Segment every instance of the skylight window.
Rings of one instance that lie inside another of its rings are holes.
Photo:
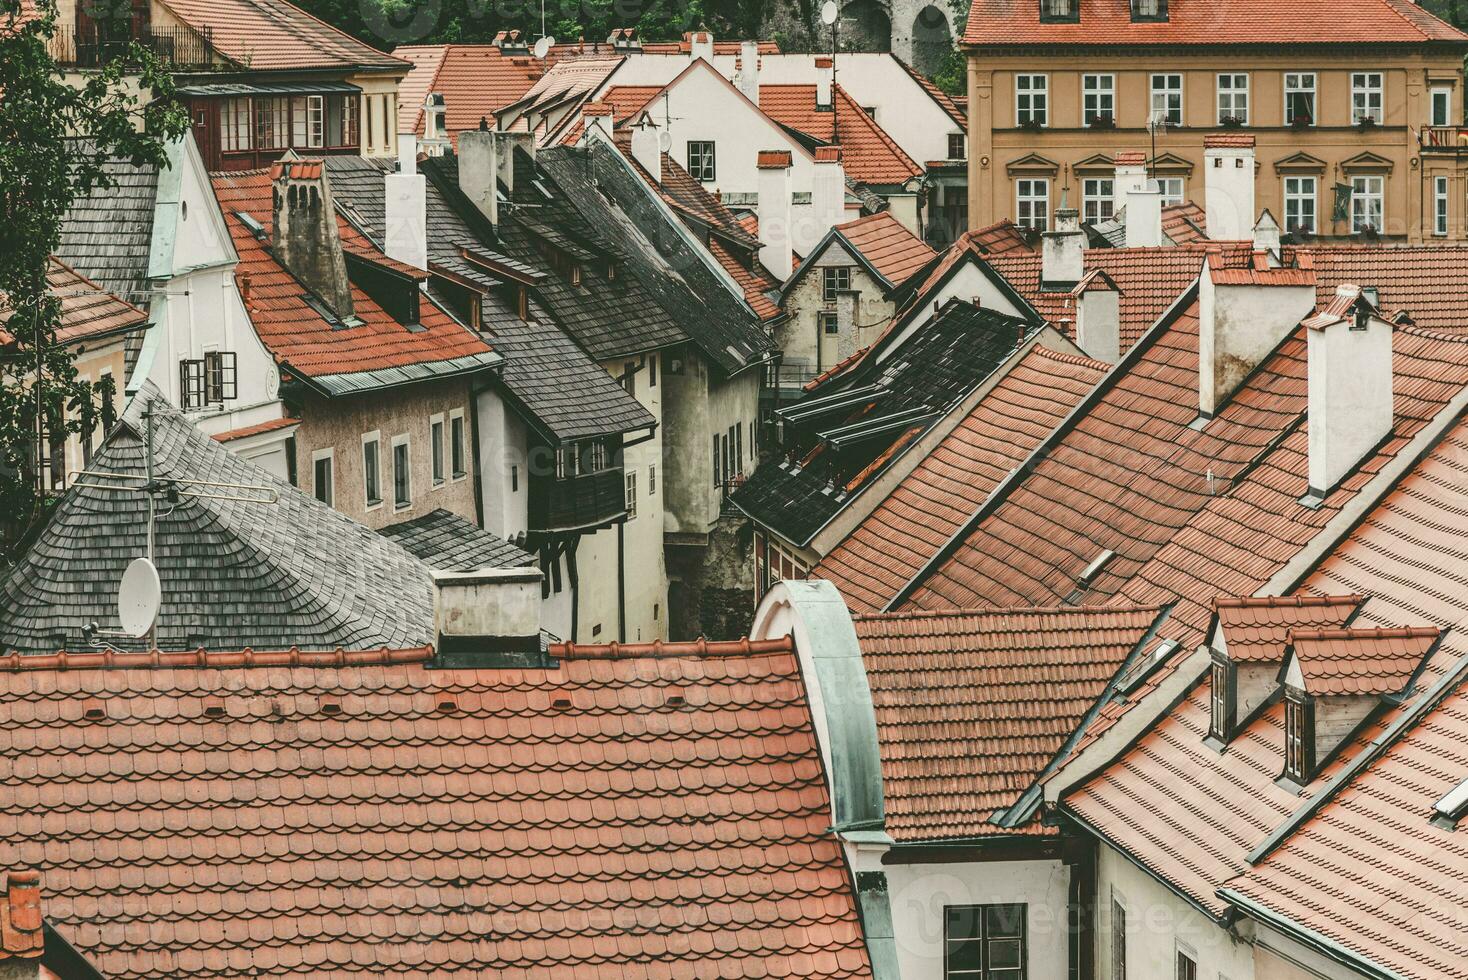
[[[1434,813],[1432,821],[1435,825],[1449,829],[1455,829],[1459,821],[1468,815],[1468,779],[1465,780],[1434,804]]]
[[[1126,696],[1133,692],[1180,648],[1181,644],[1177,640],[1169,639],[1159,644],[1151,654],[1143,657],[1122,677],[1117,686],[1118,693]]]
[[[1101,552],[1081,573],[1077,580],[1079,586],[1088,587],[1115,556],[1115,552],[1109,548]]]
[[[269,237],[262,224],[248,213],[236,211],[236,216],[250,233],[258,240],[264,241]]]

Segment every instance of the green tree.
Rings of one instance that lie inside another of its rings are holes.
[[[58,26],[56,0],[0,0],[0,220],[0,302],[12,340],[0,352],[0,501],[0,566],[8,562],[18,541],[47,514],[51,501],[40,485],[43,447],[37,434],[81,433],[100,418],[103,392],[76,377],[75,351],[57,343],[61,304],[47,289],[48,261],[59,242],[63,217],[76,198],[109,185],[103,162],[110,157],[162,166],[166,142],[187,129],[187,114],[174,103],[171,78],[154,57],[139,45],[129,45],[103,66],[68,79],[59,70],[50,48]]]

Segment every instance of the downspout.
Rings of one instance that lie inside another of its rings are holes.
[[[618,634],[620,643],[626,643],[626,599],[625,576],[625,521],[617,523],[617,545],[618,551],[617,574],[618,602]]]
[[[572,538],[569,547],[564,547],[562,552],[566,555],[567,573],[571,591],[571,634],[572,642],[579,642],[579,578],[576,561],[576,553],[580,538],[580,533],[575,533]]]
[[[481,394],[490,389],[486,387],[476,388],[471,380],[470,385],[470,431],[473,451],[472,456],[472,482],[476,521],[480,528],[485,527],[485,510],[483,498],[483,488],[481,471],[480,450],[479,406]]]

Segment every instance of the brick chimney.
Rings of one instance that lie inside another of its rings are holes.
[[[661,185],[663,179],[662,166],[661,131],[649,113],[643,112],[632,128],[631,150],[634,160]]]
[[[1394,416],[1393,385],[1393,328],[1361,293],[1359,285],[1339,285],[1335,299],[1307,322],[1309,496],[1321,500],[1391,433]]]
[[[736,87],[755,105],[759,105],[759,81],[761,69],[758,41],[743,41],[736,64],[735,79]]]
[[[341,319],[346,319],[355,313],[332,197],[321,159],[303,159],[289,152],[286,157],[271,166],[270,172],[273,188],[272,250],[277,260]]]
[[[1122,292],[1112,279],[1103,270],[1095,269],[1085,275],[1077,284],[1071,293],[1075,306],[1076,343],[1090,358],[1112,364],[1119,360],[1121,352],[1119,302]]]
[[[428,257],[426,223],[426,189],[425,178],[417,169],[417,137],[413,134],[399,134],[399,172],[386,174],[385,254],[389,257],[420,269],[428,269]]]
[[[790,277],[793,264],[793,254],[791,233],[792,191],[791,181],[792,153],[787,150],[764,150],[757,153],[758,181],[758,205],[759,237],[763,244],[760,253],[760,260],[767,269],[782,282]]]
[[[1205,136],[1204,143],[1205,196],[1208,234],[1211,239],[1221,241],[1248,240],[1251,236],[1255,215],[1255,136],[1247,133],[1218,133]]]
[[[500,145],[498,134],[483,128],[461,132],[458,139],[458,173],[460,190],[494,227],[498,226],[497,178],[500,169],[498,160]]]

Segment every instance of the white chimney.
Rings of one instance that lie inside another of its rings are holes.
[[[582,110],[584,128],[588,133],[594,128],[599,128],[606,137],[610,139],[613,134],[614,120],[612,104],[605,102],[593,101],[585,104]]]
[[[1307,323],[1308,424],[1309,486],[1311,497],[1325,497],[1390,433],[1393,423],[1393,326],[1381,318],[1356,285],[1340,285],[1335,300]]]
[[[712,33],[705,31],[696,31],[691,33],[690,38],[691,59],[696,60],[701,58],[712,65],[714,61],[714,39]]]
[[[737,88],[755,105],[759,105],[759,80],[761,67],[758,41],[742,41],[741,45],[735,80]]]
[[[458,138],[458,173],[460,190],[494,226],[498,225],[497,181],[499,169],[498,159],[500,144],[496,133],[481,129],[463,131]]]
[[[426,186],[424,176],[417,171],[417,137],[413,134],[399,134],[399,172],[387,174],[385,178],[385,254],[389,257],[420,269],[428,269],[428,258],[426,224]]]
[[[1141,187],[1128,191],[1125,218],[1125,247],[1156,247],[1162,245],[1162,189],[1156,180],[1147,179]]]
[[[1045,232],[1042,237],[1042,288],[1050,291],[1073,288],[1084,276],[1084,253],[1087,239],[1079,224],[1079,212],[1063,203],[1055,213],[1055,230]]]
[[[829,55],[815,56],[814,62],[816,70],[816,105],[822,107],[828,107],[832,106],[834,78],[834,65],[833,58]]]
[[[439,654],[513,651],[536,652],[540,650],[540,617],[542,574],[538,568],[493,568],[467,572],[434,571],[435,599],[435,621]]]
[[[631,149],[633,157],[638,164],[652,176],[655,181],[661,184],[663,179],[662,166],[661,132],[650,113],[643,113],[632,129]]]
[[[1244,268],[1224,268],[1219,250],[1209,250],[1199,282],[1199,410],[1204,417],[1212,417],[1255,367],[1315,309],[1316,281],[1309,254],[1301,256],[1299,267],[1271,268],[1265,256],[1255,253]]]
[[[1127,205],[1130,192],[1145,186],[1147,179],[1145,154],[1138,151],[1121,151],[1116,154],[1113,187],[1113,213],[1121,212]]]
[[[793,261],[791,217],[792,203],[791,171],[792,165],[791,152],[786,150],[765,150],[757,153],[758,179],[758,205],[759,238],[764,243],[759,253],[762,264],[782,282],[788,278],[792,270]]]
[[[1255,136],[1243,133],[1220,133],[1206,136],[1204,142],[1206,219],[1209,238],[1218,242],[1250,239],[1255,213]]]
[[[841,147],[818,147],[815,152],[815,164],[813,168],[811,207],[809,211],[813,227],[802,230],[809,232],[800,236],[803,241],[818,242],[830,229],[846,220],[846,189]]]
[[[1277,264],[1282,260],[1281,229],[1269,210],[1265,208],[1253,228],[1253,249],[1256,253],[1263,252],[1270,256],[1273,264]]]
[[[1103,270],[1096,269],[1084,276],[1071,293],[1075,306],[1076,343],[1090,358],[1112,364],[1120,360],[1121,348],[1119,302],[1122,291]]]

